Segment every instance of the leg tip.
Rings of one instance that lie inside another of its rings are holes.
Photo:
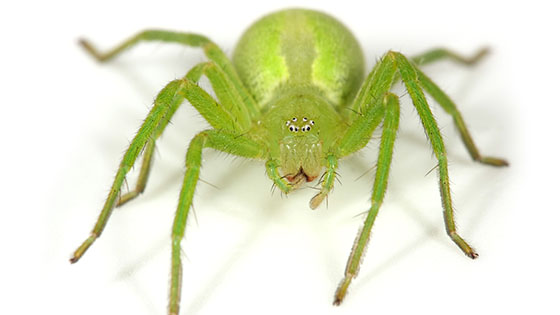
[[[80,259],[90,246],[91,246],[98,236],[98,234],[93,232],[92,232],[90,236],[75,250],[71,258],[70,259],[70,263],[74,264],[75,263]]]
[[[339,306],[342,302],[346,294],[347,289],[350,284],[352,278],[350,277],[345,277],[340,284],[335,293],[335,298],[333,302],[334,307],[335,306]]]
[[[472,259],[476,259],[478,256],[477,252],[462,238],[454,231],[450,232],[448,232],[448,233],[450,237],[457,246],[462,250],[465,255]]]
[[[78,44],[90,55],[95,59],[100,62],[105,61],[105,57],[101,56],[99,53],[89,41],[83,38],[79,38],[78,40]]]
[[[475,63],[479,61],[479,60],[483,58],[491,52],[490,48],[488,47],[482,47],[477,53],[474,57],[473,59],[473,63]]]
[[[474,251],[470,252],[472,253],[467,254],[468,257],[472,259],[477,259],[479,257],[478,253],[477,253]]]
[[[91,53],[92,50],[94,50],[92,45],[91,45],[89,41],[84,38],[79,38],[78,41],[78,45],[80,46],[88,52]]]
[[[487,55],[490,53],[490,48],[488,47],[483,47],[480,49],[473,55],[469,58],[464,58],[463,60],[466,65],[471,65],[471,66],[476,64]]]
[[[500,167],[504,167],[509,166],[509,162],[507,160],[498,158],[490,157],[484,157],[480,159],[480,161],[481,163],[493,166]]]
[[[338,306],[342,303],[342,299],[340,299],[337,297],[336,296],[334,302],[333,300],[333,304],[334,306]]]

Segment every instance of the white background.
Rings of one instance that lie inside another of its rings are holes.
[[[182,178],[184,155],[191,136],[206,126],[198,114],[185,104],[158,144],[158,155],[144,196],[115,211],[104,233],[76,266],[68,263],[71,252],[87,237],[101,207],[120,158],[159,89],[205,58],[200,51],[174,45],[144,44],[104,66],[93,62],[75,43],[83,35],[104,49],[147,27],[197,32],[209,36],[230,54],[240,33],[261,15],[280,8],[296,6],[320,9],[337,17],[353,30],[367,56],[368,70],[387,49],[394,49],[409,55],[440,45],[468,54],[487,44],[493,54],[471,70],[445,61],[425,69],[456,101],[482,153],[508,158],[511,167],[496,169],[471,162],[449,117],[434,105],[434,110],[446,138],[459,232],[479,250],[480,258],[474,262],[465,257],[445,235],[435,172],[424,175],[436,164],[412,106],[403,96],[401,123],[387,197],[379,215],[362,269],[341,307],[331,307],[333,293],[342,276],[348,253],[367,207],[374,172],[355,180],[375,164],[376,139],[360,154],[340,162],[341,181],[329,198],[329,205],[312,211],[306,206],[314,191],[307,188],[282,199],[278,192],[271,195],[263,165],[206,151],[201,177],[218,188],[200,182],[195,198],[195,217],[191,215],[184,244],[184,282],[181,314],[259,313],[274,314],[402,314],[406,312],[440,314],[481,314],[520,312],[557,315],[558,271],[558,165],[556,151],[558,140],[558,68],[557,11],[543,1],[503,4],[487,1],[267,1],[98,1],[23,1],[0,4],[0,71],[2,98],[1,208],[0,314],[164,314],[166,310],[170,249],[168,237]]]

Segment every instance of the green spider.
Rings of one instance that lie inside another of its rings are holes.
[[[74,253],[71,262],[77,262],[103,231],[113,209],[138,196],[145,188],[157,138],[161,135],[180,104],[187,99],[213,128],[198,133],[191,141],[186,156],[186,170],[172,230],[172,251],[169,314],[178,314],[181,291],[181,243],[199,174],[202,150],[210,148],[241,157],[265,161],[267,175],[283,193],[288,194],[306,182],[315,181],[321,174],[321,189],[310,201],[310,209],[317,208],[333,188],[339,159],[359,151],[369,142],[375,129],[381,125],[382,131],[370,209],[353,245],[342,280],[335,293],[334,304],[340,305],[352,280],[356,277],[373,224],[385,194],[394,144],[399,122],[399,97],[391,92],[392,87],[399,79],[403,82],[417,111],[438,162],[439,182],[447,234],[467,256],[474,259],[479,255],[456,231],[450,192],[446,152],[439,129],[424,96],[425,91],[451,115],[473,160],[495,166],[509,165],[504,159],[482,156],[476,147],[455,104],[435,83],[419,70],[418,66],[446,58],[467,65],[474,64],[488,52],[483,49],[469,59],[444,49],[435,49],[410,59],[395,51],[386,52],[364,81],[364,58],[358,42],[348,29],[331,16],[311,10],[291,9],[273,13],[257,21],[242,36],[230,61],[217,45],[202,35],[155,30],[141,32],[107,53],[99,53],[89,42],[82,40],[81,45],[99,61],[104,62],[142,41],[164,41],[202,48],[209,60],[193,67],[183,78],[172,81],[159,93],[150,112],[125,153],[101,213],[91,234]],[[143,161],[135,189],[121,196],[120,192],[127,174],[143,151]],[[216,95],[217,101],[197,84],[203,74],[208,78]]]

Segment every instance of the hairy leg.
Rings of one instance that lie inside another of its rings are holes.
[[[377,103],[384,94],[389,91],[396,77],[396,65],[385,56],[378,61],[360,88],[352,104],[349,109],[347,117],[350,128],[344,138],[352,137],[352,135],[358,135],[366,140],[366,144],[370,138],[372,133],[379,123],[383,115],[373,115],[379,118],[376,124],[372,125],[366,117],[376,110],[372,105]],[[346,139],[340,143],[349,147],[342,152],[349,151],[345,155],[355,152],[360,148],[355,148],[355,140]],[[360,130],[367,130],[365,133]],[[359,126],[355,126],[357,122]]]
[[[395,134],[398,127],[399,105],[397,97],[389,91],[397,73],[396,63],[386,54],[375,66],[366,79],[356,97],[352,106],[355,115],[348,117],[350,122],[348,128],[339,141],[337,154],[339,158],[353,153],[363,148],[369,141],[375,129],[383,121],[383,131],[378,158],[376,178],[374,184],[374,194],[372,198],[372,206],[369,211],[363,228],[359,231],[347,263],[344,277],[335,294],[334,304],[339,305],[343,300],[352,279],[357,276],[359,265],[363,257],[365,248],[368,242],[372,227],[382,201],[386,186],[387,177],[390,165]]]
[[[507,166],[508,162],[506,160],[499,158],[482,156],[478,150],[466,126],[461,114],[452,100],[429,78],[417,67],[434,62],[447,59],[468,66],[472,66],[486,56],[489,52],[489,48],[483,48],[470,57],[466,57],[444,48],[437,48],[411,58],[414,63],[420,84],[425,91],[432,96],[437,103],[449,114],[453,117],[454,123],[460,133],[461,138],[473,160],[477,161],[481,163],[496,166]]]
[[[256,104],[241,82],[229,60],[217,45],[204,36],[196,34],[157,30],[147,30],[137,34],[105,53],[99,51],[88,41],[82,38],[79,42],[90,55],[100,62],[108,61],[130,48],[143,41],[159,41],[182,44],[195,47],[202,47],[207,57],[214,63],[207,63],[194,68],[190,71],[191,80],[197,82],[203,73],[208,77],[216,93],[221,104],[231,112],[235,121],[242,125],[242,129],[248,129],[252,118],[258,113]],[[136,197],[144,191],[153,160],[152,156],[155,148],[155,139],[148,142],[144,151],[141,170],[135,188],[131,191],[121,196],[116,203],[117,208]],[[180,104],[172,104],[172,108],[176,109]],[[165,129],[166,122],[160,130]],[[155,137],[159,137],[160,131]],[[173,114],[173,110],[169,116]]]
[[[81,38],[79,42],[85,50],[97,60],[101,62],[109,61],[121,53],[144,41],[157,41],[182,44],[193,47],[201,47],[208,58],[216,63],[224,72],[242,98],[244,103],[252,117],[258,115],[258,108],[256,103],[242,83],[235,70],[231,62],[218,46],[205,36],[197,34],[177,32],[161,30],[145,30],[131,37],[107,52],[104,53],[97,50],[89,41]]]
[[[251,118],[239,95],[234,88],[222,69],[217,66],[214,62],[206,62],[197,65],[190,70],[185,78],[197,83],[203,74],[208,78],[217,97],[220,105],[231,117],[231,125],[229,128],[240,132],[244,132],[250,128],[251,122]],[[143,153],[143,158],[141,170],[134,190],[131,191],[121,196],[116,205],[118,207],[140,195],[146,187],[147,180],[153,159],[152,157],[155,146],[155,140],[162,134],[170,119],[170,117],[162,121],[155,133],[154,139],[148,142]],[[178,102],[171,104],[171,109],[167,116],[171,117],[183,100],[179,98]]]
[[[207,130],[196,135],[191,141],[186,157],[186,170],[173,225],[172,234],[171,279],[170,286],[170,292],[168,312],[172,315],[177,315],[179,310],[181,291],[182,272],[181,255],[181,242],[185,234],[186,222],[199,176],[202,152],[203,148],[213,148],[220,151],[248,158],[262,158],[264,151],[263,147],[259,144],[245,137],[227,131]]]
[[[382,106],[382,100],[391,87],[397,73],[396,63],[385,55],[374,67],[362,85],[351,107],[353,110],[347,121],[349,127],[339,140],[337,156],[340,158],[353,153],[363,148],[370,140],[373,133],[384,117],[384,106]]]
[[[188,74],[185,78],[172,81],[159,93],[150,112],[125,153],[120,165],[109,193],[99,217],[89,237],[78,247],[70,261],[75,264],[85,252],[101,234],[113,210],[127,174],[135,163],[142,150],[159,136],[167,124],[172,115],[186,97],[202,116],[216,129],[230,130],[235,125],[230,114],[217,104],[215,100],[190,79]],[[151,152],[144,158],[148,161],[143,173],[140,174],[140,181],[146,180],[149,169],[149,160],[151,160]],[[241,131],[233,128],[234,133]]]
[[[357,151],[367,144],[373,132],[384,116],[384,128],[379,153],[372,205],[365,222],[357,237],[346,267],[345,276],[337,290],[334,302],[335,306],[341,303],[352,280],[357,274],[364,250],[368,242],[371,230],[386,188],[386,182],[392,155],[394,135],[398,127],[398,98],[389,92],[395,78],[401,77],[415,106],[438,161],[440,190],[444,212],[444,219],[447,232],[450,237],[467,256],[475,259],[478,255],[472,248],[456,231],[450,192],[447,159],[444,144],[438,127],[421,88],[425,86],[427,91],[436,94],[439,89],[409,61],[401,53],[389,52],[378,62],[362,86],[352,106],[354,117],[349,119],[352,123],[345,134],[341,138],[339,146],[339,157],[344,156]],[[439,94],[433,97],[443,103],[442,107],[451,107]],[[458,113],[453,117],[461,117]],[[383,105],[379,104],[382,97]],[[388,112],[391,108],[392,113]]]
[[[148,177],[150,172],[153,160],[153,154],[155,150],[155,142],[156,142],[154,138],[150,138],[146,144],[142,154],[143,155],[141,167],[140,172],[135,185],[134,189],[124,194],[120,195],[114,207],[119,207],[132,200],[141,194],[145,189],[147,182]]]
[[[352,279],[357,276],[362,258],[369,239],[372,227],[383,200],[387,185],[394,144],[399,122],[399,104],[398,97],[391,93],[387,93],[383,98],[383,107],[386,108],[383,123],[383,130],[379,149],[375,179],[371,201],[372,205],[361,230],[359,231],[347,263],[345,271],[345,275],[335,294],[334,304],[339,305],[344,298],[348,287]]]
[[[438,126],[430,109],[420,85],[419,84],[419,78],[415,67],[402,54],[394,52],[389,52],[388,55],[394,60],[398,67],[402,79],[417,111],[427,135],[430,141],[435,155],[438,161],[440,190],[443,208],[444,208],[444,219],[447,232],[450,237],[467,256],[474,259],[479,256],[474,249],[457,233],[455,225],[450,189],[448,171],[448,165],[446,153],[443,140],[440,133]]]
[[[429,78],[416,67],[415,68],[419,83],[424,90],[433,97],[435,101],[439,103],[443,109],[453,117],[454,123],[460,133],[461,138],[473,160],[486,164],[494,166],[507,166],[508,162],[502,158],[489,157],[481,155],[470,134],[463,119],[461,114],[452,100]]]
[[[322,185],[321,191],[310,200],[310,207],[313,209],[317,208],[333,187],[336,174],[337,160],[342,157],[346,156],[355,152],[364,147],[369,141],[374,131],[381,122],[384,116],[384,112],[385,108],[382,103],[382,100],[390,89],[397,70],[396,66],[390,59],[385,57],[377,63],[364,82],[350,107],[352,113],[345,117],[349,126],[336,145],[337,151],[327,157],[327,168]]]

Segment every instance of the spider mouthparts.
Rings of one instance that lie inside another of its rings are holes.
[[[314,181],[317,177],[312,175],[306,174],[302,167],[301,166],[298,173],[294,175],[290,174],[291,175],[286,175],[286,179],[291,183],[294,185],[298,185],[304,182],[310,182]]]

